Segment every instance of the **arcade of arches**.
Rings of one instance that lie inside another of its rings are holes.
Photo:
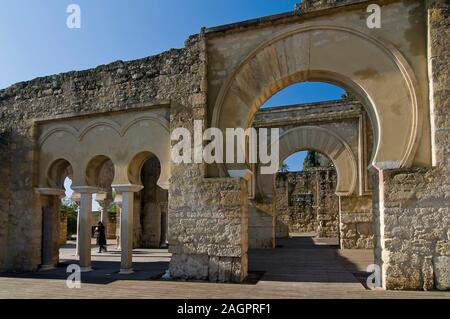
[[[127,62],[119,61],[93,69],[50,76],[16,84],[0,92],[0,270],[33,271],[54,266],[58,262],[60,197],[64,194],[64,179],[69,176],[79,205],[78,237],[79,263],[84,271],[91,271],[90,234],[93,193],[105,208],[114,200],[120,207],[118,223],[121,257],[120,271],[124,274],[132,272],[132,247],[156,247],[168,243],[171,258],[168,274],[173,278],[188,278],[224,282],[241,282],[248,276],[248,247],[272,248],[287,229],[306,230],[288,219],[293,210],[314,206],[314,229],[321,236],[339,236],[341,249],[373,248],[375,263],[381,267],[382,284],[385,289],[450,289],[449,135],[448,50],[449,8],[445,1],[429,0],[360,0],[332,1],[304,0],[295,12],[206,29],[188,39],[184,48],[171,50],[155,56]],[[181,126],[193,132],[194,120],[203,120],[206,126],[219,128],[280,127],[280,160],[298,151],[313,150],[328,156],[335,170],[318,170],[294,174],[260,175],[258,165],[238,164],[175,163],[170,160],[171,132]],[[306,81],[321,81],[335,84],[354,94],[355,99],[260,110],[261,106],[275,93],[292,84]],[[370,2],[382,5],[383,25],[381,29],[368,29],[366,8]],[[318,197],[333,199],[327,205],[337,210],[337,216],[312,203],[308,191],[314,180]],[[107,208],[101,219],[108,222]]]

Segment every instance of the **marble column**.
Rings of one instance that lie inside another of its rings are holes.
[[[59,236],[58,232],[59,218],[59,203],[60,199],[65,193],[65,191],[61,189],[45,188],[39,188],[35,190],[40,194],[40,200],[42,212],[42,250],[40,270],[46,270],[53,269],[58,262],[59,256]]]
[[[114,202],[116,205],[116,234],[117,250],[121,250],[120,236],[121,222],[120,224],[121,217],[122,199],[122,195],[116,193],[114,200]]]
[[[140,185],[136,185],[129,184],[125,185],[112,185],[116,192],[122,194],[122,206],[120,220],[120,225],[121,233],[120,231],[121,251],[121,265],[120,274],[129,274],[133,272],[132,263],[133,241],[133,224],[134,220],[133,216],[134,202],[134,193],[139,191],[144,187]]]
[[[80,194],[75,192],[73,192],[71,198],[75,203],[77,206],[77,226],[76,239],[76,243],[75,256],[79,257],[79,239],[80,229],[79,225],[80,209]]]
[[[80,193],[79,226],[79,233],[78,237],[79,247],[79,264],[82,272],[86,272],[91,271],[91,233],[92,201],[92,194],[98,190],[96,188],[87,186],[80,186],[78,187],[71,187],[75,192]]]

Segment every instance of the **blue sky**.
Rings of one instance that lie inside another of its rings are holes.
[[[30,80],[36,77],[89,68],[119,60],[130,60],[156,54],[169,49],[182,47],[189,35],[198,33],[202,26],[210,27],[290,11],[299,0],[115,0],[0,0],[0,89],[21,81]],[[300,103],[339,98],[343,91],[323,84],[303,83],[289,87],[273,97],[265,104],[271,106]],[[78,4],[81,8],[81,29],[69,29],[66,25],[68,14],[65,10],[69,4]],[[301,155],[296,155],[287,161],[291,169],[300,169],[299,163],[303,161]]]
[[[300,0],[131,0],[0,0],[0,37],[1,41],[0,60],[0,89],[17,82],[37,77],[66,71],[84,69],[118,60],[129,60],[156,54],[167,49],[182,47],[189,35],[198,33],[202,26],[209,27],[293,10],[294,6]],[[78,4],[81,8],[81,29],[67,29],[66,22],[68,15],[65,10],[69,4]]]

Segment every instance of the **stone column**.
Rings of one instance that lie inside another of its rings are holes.
[[[42,250],[40,270],[46,270],[53,269],[58,262],[59,256],[59,234],[58,230],[59,220],[59,201],[66,191],[60,189],[46,188],[40,188],[36,190],[40,195],[41,206],[42,210]]]
[[[72,187],[73,191],[80,193],[79,223],[79,235],[77,235],[78,240],[79,244],[79,263],[82,272],[86,272],[91,271],[91,228],[92,206],[92,194],[98,190],[96,188],[87,186],[80,186],[78,187]]]
[[[133,227],[134,211],[133,213],[134,205],[134,193],[140,191],[144,186],[136,185],[129,184],[127,185],[112,185],[116,192],[122,194],[122,206],[120,220],[120,225],[121,233],[120,231],[121,251],[121,265],[120,274],[129,274],[133,272],[132,265],[133,239]]]
[[[120,221],[121,217],[122,199],[122,195],[116,193],[114,200],[114,202],[116,205],[116,236],[117,246],[117,250],[121,250],[120,235],[121,223]]]
[[[77,228],[76,239],[76,243],[75,256],[79,257],[79,235],[80,227],[79,229],[80,206],[80,194],[75,192],[73,192],[72,197],[71,197],[77,206]]]

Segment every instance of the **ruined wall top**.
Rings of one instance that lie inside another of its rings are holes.
[[[256,114],[253,123],[253,127],[262,127],[283,126],[290,125],[294,123],[297,124],[310,121],[329,120],[333,121],[357,117],[364,112],[364,107],[359,101],[352,99],[340,99],[338,100],[334,100],[319,102],[299,104],[264,108],[259,110]]]
[[[200,52],[200,37],[196,35],[189,38],[185,44],[185,48],[169,50],[154,56],[128,61],[117,61],[112,63],[81,71],[74,71],[37,78],[29,81],[17,83],[7,88],[0,90],[0,132],[5,132],[12,128],[30,127],[29,121],[36,119],[51,119],[62,114],[67,115],[94,112],[106,112],[124,109],[141,107],[161,101],[174,101],[183,105],[190,105],[189,95],[199,91],[199,85],[202,74]]]
[[[326,9],[343,6],[351,4],[366,2],[368,0],[302,0],[301,3],[297,4],[296,3],[295,10],[297,13],[304,13],[309,12]]]

